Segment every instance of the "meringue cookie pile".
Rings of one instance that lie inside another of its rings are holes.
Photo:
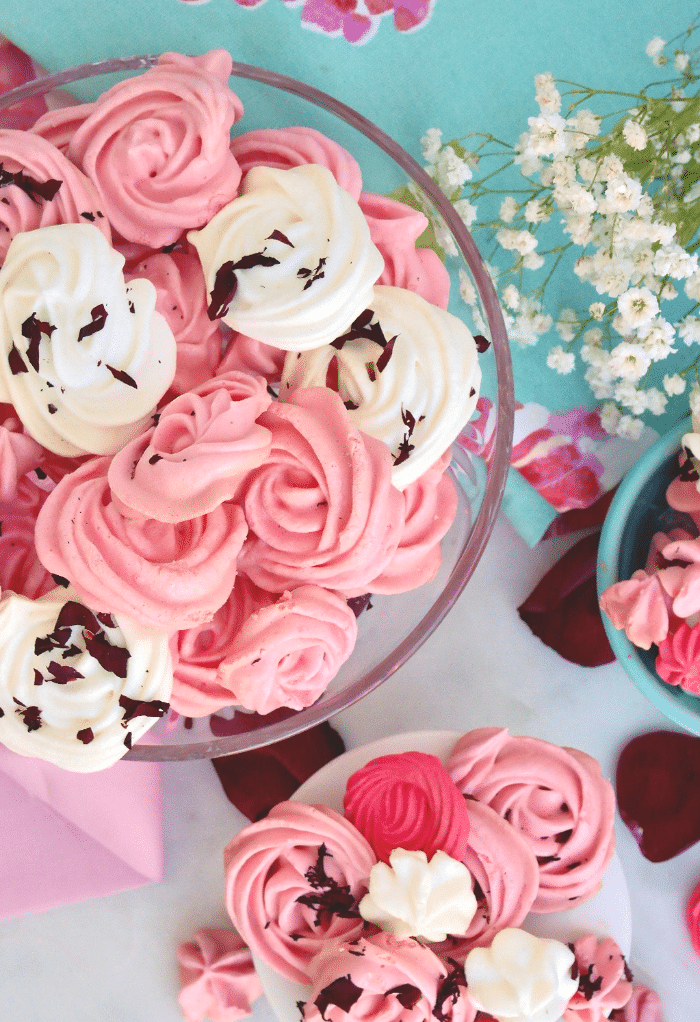
[[[157,715],[126,710],[127,698],[197,718],[231,705],[262,714],[312,705],[353,652],[358,628],[349,601],[369,593],[402,593],[434,578],[441,561],[440,543],[456,513],[457,495],[447,470],[451,445],[475,409],[481,377],[475,338],[447,309],[450,277],[435,252],[415,247],[427,219],[397,201],[362,191],[361,167],[341,146],[309,127],[239,132],[243,104],[230,88],[231,56],[219,49],[195,58],[168,52],[146,73],[117,84],[92,102],[47,113],[28,132],[0,130],[0,157],[0,619],[11,622],[28,602],[21,629],[0,628],[0,659],[16,666],[0,685],[0,740],[22,754],[43,756],[71,769],[98,769],[123,754]],[[91,623],[78,643],[60,623],[63,605],[80,605]],[[129,658],[126,679],[110,670],[120,657],[100,651],[114,642]],[[47,643],[56,672],[35,658]],[[146,635],[158,670],[140,652]],[[117,622],[118,640],[94,615]]]
[[[562,912],[595,895],[614,851],[614,793],[595,760],[578,750],[561,748],[539,739],[511,737],[505,729],[481,728],[462,736],[443,765],[438,757],[415,751],[375,758],[349,777],[343,798],[344,814],[294,801],[278,803],[266,818],[243,829],[225,849],[226,905],[234,926],[256,958],[290,982],[301,984],[298,1005],[303,1022],[364,1022],[387,1018],[410,1022],[474,1022],[479,1011],[500,1022],[600,1022],[632,997],[631,976],[616,941],[587,934],[568,944],[531,935],[522,928],[528,913]]]

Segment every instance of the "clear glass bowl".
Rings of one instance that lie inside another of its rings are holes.
[[[459,493],[459,505],[453,526],[442,543],[443,564],[434,581],[404,595],[372,598],[372,607],[360,614],[358,642],[352,655],[321,698],[303,711],[280,710],[265,716],[233,709],[197,720],[187,718],[165,719],[125,756],[133,760],[179,760],[216,757],[266,745],[318,725],[366,695],[399,669],[432,633],[456,601],[478,563],[494,525],[509,469],[514,409],[512,368],[506,331],[494,289],[472,238],[443,193],[408,153],[363,116],[327,94],[298,81],[264,69],[233,62],[232,87],[244,102],[245,114],[235,129],[242,132],[257,128],[304,125],[319,129],[352,152],[362,168],[364,190],[385,194],[412,181],[428,207],[442,217],[459,255],[448,260],[453,280],[449,310],[464,320],[474,334],[486,335],[491,346],[479,357],[483,376],[479,417],[472,419],[454,445],[451,472]],[[157,55],[99,61],[50,75],[0,96],[0,110],[26,98],[82,82],[74,91],[83,100],[91,100],[129,71],[144,70],[157,62]],[[472,309],[459,298],[458,269],[465,271],[477,296],[477,305]]]
[[[599,597],[605,589],[619,581],[630,579],[634,571],[644,567],[652,537],[657,530],[666,532],[675,525],[684,524],[678,513],[669,508],[665,498],[667,487],[678,472],[678,460],[683,434],[693,431],[689,416],[656,441],[642,456],[624,478],[608,510],[601,535],[598,554],[597,583]],[[669,719],[694,734],[700,735],[700,698],[664,681],[655,671],[656,645],[645,651],[631,643],[623,631],[613,627],[604,613],[603,620],[608,638],[617,660],[640,691]]]

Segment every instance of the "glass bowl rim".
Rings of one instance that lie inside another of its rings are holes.
[[[599,599],[604,590],[619,580],[619,559],[623,533],[630,513],[643,491],[647,482],[680,447],[681,437],[692,429],[690,415],[659,438],[638,460],[626,475],[612,501],[604,522],[599,543],[597,571],[597,591]],[[640,657],[638,648],[628,639],[624,631],[616,629],[605,614],[601,612],[606,634],[617,660],[637,687],[659,711],[672,721],[693,734],[700,735],[700,697],[697,697],[698,709],[694,712],[678,700],[675,687],[668,685],[645,665]]]
[[[447,225],[476,283],[488,323],[495,361],[498,402],[493,452],[481,505],[472,526],[468,539],[444,589],[408,636],[369,672],[325,702],[316,703],[281,721],[261,726],[252,731],[187,745],[137,744],[123,758],[133,761],[161,761],[209,758],[256,749],[307,730],[354,704],[396,672],[431,635],[455,603],[475,569],[493,529],[500,506],[510,465],[514,418],[514,396],[512,364],[506,328],[496,293],[473,239],[446,196],[412,156],[389,136],[361,114],[329,94],[288,76],[253,65],[233,61],[231,76],[250,80],[294,94],[334,114],[371,140],[401,167],[428,195]],[[35,95],[58,89],[85,78],[124,71],[146,70],[157,63],[160,55],[142,55],[96,61],[44,76],[0,94],[0,111]],[[215,752],[208,751],[212,745],[218,746]],[[239,740],[253,738],[242,745]]]

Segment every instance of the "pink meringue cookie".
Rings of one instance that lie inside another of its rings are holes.
[[[223,854],[226,879],[226,907],[236,928],[254,953],[285,978],[297,983],[308,984],[310,964],[321,948],[329,942],[355,939],[363,932],[364,923],[357,908],[360,899],[366,893],[369,874],[376,859],[364,837],[343,817],[327,807],[283,801],[274,806],[267,817],[244,828],[227,846]]]
[[[360,432],[353,424],[339,396],[325,387],[310,387],[293,392],[285,402],[271,405],[258,421],[272,432],[272,450],[267,462],[248,476],[241,498],[250,532],[238,565],[257,585],[277,593],[301,584],[315,584],[341,592],[369,592],[369,582],[384,570],[399,544],[404,507],[404,496],[391,485],[391,454],[385,444]]]
[[[253,965],[251,953],[246,944],[234,930],[206,928],[196,932],[194,941],[180,945],[178,952],[178,960],[181,989],[178,1000],[186,1022],[202,1022],[205,1018],[215,1022],[236,1022],[252,1013],[252,1004],[262,993],[262,986]]]
[[[239,333],[234,333],[230,343],[220,363],[218,373],[224,373],[234,370],[247,372],[251,374],[265,377],[269,384],[278,384],[281,378],[286,354],[284,350]]]
[[[404,524],[398,547],[392,559],[381,574],[371,581],[370,588],[373,594],[393,594],[407,591],[432,580],[440,568],[442,557],[440,542],[451,526],[457,510],[458,500],[454,484],[446,472],[451,459],[451,449],[429,469],[403,490],[405,502]],[[348,593],[352,596],[361,593]]]
[[[227,51],[219,49],[195,58],[175,53],[163,53],[157,64],[138,77],[123,80],[101,95],[70,141],[67,155],[95,183],[102,197],[103,208],[111,224],[125,239],[157,248],[175,243],[185,229],[201,227],[237,195],[241,171],[229,148],[229,132],[233,123],[243,115],[242,103],[228,87],[232,61]]]
[[[440,1010],[439,1018],[449,1019],[453,1022],[473,1022],[477,1011],[466,995],[465,985],[452,987],[457,993],[454,999],[445,996],[442,989],[446,976],[446,969],[429,948],[412,939],[399,940],[390,933],[382,932],[373,936],[324,948],[311,965],[313,990],[302,1011],[302,1022],[365,1022],[369,1019],[380,1019],[384,1022],[431,1022],[436,1011]]]
[[[367,838],[379,860],[388,863],[391,851],[396,848],[424,851],[429,861],[437,850],[441,850],[460,862],[465,857],[470,827],[470,818],[465,801],[457,790],[441,761],[435,756],[415,751],[375,758],[350,776],[348,780],[343,800],[345,815]]]
[[[566,909],[593,896],[598,890],[615,848],[614,818],[615,796],[611,784],[602,774],[599,764],[587,754],[575,749],[563,748],[535,738],[509,736],[507,729],[481,728],[467,733],[457,743],[447,763],[447,769],[460,791],[492,807],[530,843],[539,863],[539,891],[531,910],[535,912],[551,912]]]
[[[354,649],[357,636],[356,616],[346,602],[333,593],[318,586],[306,585],[284,593],[274,603],[254,611],[241,625],[218,669],[216,679],[223,696],[217,709],[233,702],[242,705],[244,709],[266,714],[283,707],[299,710],[309,706],[320,697]]]
[[[576,961],[575,979],[578,973],[579,987],[570,1000],[562,1017],[563,1022],[602,1022],[609,1017],[611,1010],[625,1007],[632,995],[632,985],[625,960],[619,947],[612,937],[607,937],[599,941],[595,935],[591,934],[575,940],[572,947]]]
[[[666,683],[676,686],[695,695],[700,695],[700,626],[691,627],[682,621],[675,630],[659,642],[659,651],[655,661],[656,672]]]
[[[357,200],[360,196],[362,184],[361,169],[352,155],[336,142],[315,129],[301,126],[292,126],[278,129],[268,128],[253,130],[234,137],[231,141],[231,148],[244,176],[252,167],[261,165],[283,169],[311,163],[327,167],[333,174],[339,184]]]
[[[646,571],[639,569],[633,573],[631,579],[615,583],[603,592],[599,601],[601,610],[606,614],[615,628],[624,630],[629,640],[635,645],[648,650],[651,645],[660,643],[668,634],[671,601],[667,596],[657,574],[648,575]]]
[[[217,324],[211,321],[206,313],[207,297],[203,273],[197,256],[182,252],[164,253],[151,254],[135,266],[126,276],[127,280],[144,277],[152,282],[156,289],[156,311],[163,315],[175,338],[177,347],[176,373],[170,388],[176,395],[191,390],[214,376],[221,357],[221,336]]]
[[[77,104],[48,111],[37,120],[30,130],[55,146],[65,154],[71,139],[76,130],[92,111],[95,103],[75,103]]]
[[[11,404],[0,404],[0,501],[11,501],[16,494],[18,482],[26,473],[40,465],[44,454],[44,449],[39,443],[23,432],[22,424]]]
[[[633,986],[631,998],[622,1009],[614,1009],[610,1016],[611,1022],[664,1022],[661,1001],[657,993],[643,984]]]
[[[236,559],[247,530],[241,509],[233,504],[221,505],[202,517],[172,525],[148,519],[118,504],[112,497],[107,480],[109,458],[94,458],[60,481],[41,508],[35,532],[36,551],[46,569],[71,581],[82,599],[92,610],[122,613],[146,625],[170,631],[195,625],[210,618],[229,596],[235,580]]]
[[[51,143],[33,133],[10,129],[0,129],[0,159],[4,172],[14,173],[23,172],[25,183],[21,186],[10,182],[2,190],[3,202],[0,206],[0,264],[4,261],[10,244],[15,235],[58,224],[93,222],[110,242],[111,238],[110,224],[103,212],[103,203],[93,183]]]
[[[672,610],[678,617],[687,618],[700,611],[700,538],[684,540],[674,540],[662,549],[662,556],[668,561],[678,561],[687,562],[687,566],[681,569],[679,574],[679,569],[667,569],[667,572],[673,572],[674,588],[664,586],[673,596]]]
[[[232,499],[248,473],[265,462],[271,447],[271,432],[255,421],[271,403],[264,379],[239,372],[231,372],[211,379],[165,405],[157,415],[157,424],[129,443],[113,457],[108,469],[108,479],[112,492],[128,507],[149,518],[172,524],[195,518],[210,512],[224,502]]]
[[[36,599],[55,588],[56,581],[40,562],[37,555],[34,542],[36,521],[40,509],[48,493],[36,485],[28,475],[19,480],[13,499],[0,501],[0,591],[10,590],[29,599]]]
[[[185,716],[201,718],[234,701],[231,692],[222,688],[217,679],[218,667],[226,657],[243,623],[256,610],[273,602],[273,596],[257,587],[245,576],[238,574],[233,589],[227,600],[215,613],[211,619],[197,626],[179,631],[170,642],[174,665],[174,679],[171,704],[175,711]]]
[[[428,219],[424,214],[397,200],[368,192],[363,192],[358,200],[369,226],[371,238],[384,259],[384,269],[377,283],[404,288],[413,291],[432,304],[447,310],[449,299],[450,280],[448,270],[436,252],[428,248],[416,248],[416,241],[428,226]]]
[[[672,528],[668,533],[658,532],[654,533],[651,540],[647,557],[644,569],[648,575],[652,575],[665,569],[669,565],[662,553],[663,549],[672,542],[680,540],[688,540],[694,538],[686,529],[678,528]]]
[[[464,937],[458,940],[452,939],[432,947],[443,961],[453,960],[463,963],[469,951],[476,947],[489,947],[496,933],[507,927],[519,927],[531,909],[537,895],[539,884],[539,869],[535,855],[526,840],[506,821],[487,805],[470,799],[468,803],[471,827],[468,847],[463,860],[473,878],[473,888],[477,897],[477,910]]]

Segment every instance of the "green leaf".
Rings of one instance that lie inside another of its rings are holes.
[[[437,242],[432,224],[429,222],[426,228],[419,237],[416,242],[416,247],[423,248],[429,248],[433,250],[444,263],[445,261],[445,251]],[[400,186],[389,193],[387,197],[403,203],[413,209],[426,215],[420,203],[407,186]]]

